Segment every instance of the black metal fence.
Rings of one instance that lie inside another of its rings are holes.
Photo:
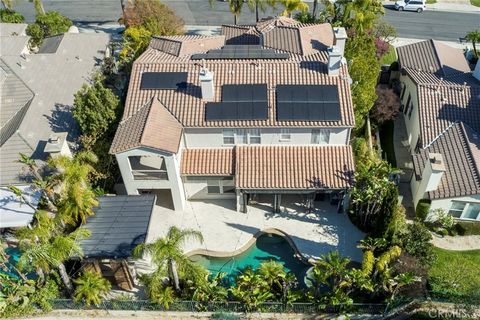
[[[244,303],[232,301],[226,302],[212,302],[204,303],[196,301],[175,301],[167,308],[160,304],[145,300],[104,300],[98,305],[92,305],[88,306],[83,303],[76,302],[70,299],[56,299],[49,301],[54,309],[89,310],[87,309],[108,310],[151,311],[173,311],[196,312],[204,311],[207,312],[248,312],[252,311],[256,312],[273,313],[302,313],[306,314],[325,313],[335,313],[341,310],[354,313],[371,314],[380,314],[384,312],[385,308],[385,304],[361,304],[355,303],[351,305],[334,307],[322,308],[312,303],[298,303],[286,304],[275,302],[268,302],[260,304],[254,308],[248,309]]]

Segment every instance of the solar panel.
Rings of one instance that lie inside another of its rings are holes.
[[[334,85],[277,85],[277,120],[282,121],[286,121],[290,120],[295,121],[337,121],[341,119],[340,106],[338,95],[338,88]]]
[[[260,101],[267,102],[267,84],[234,84],[232,85],[222,85],[222,101],[227,102],[231,101],[244,102],[249,102]]]
[[[206,111],[205,113],[206,121],[225,120],[266,120],[268,117],[268,107],[266,102],[208,102],[206,105]]]
[[[140,89],[176,89],[179,87],[186,87],[188,72],[143,72],[141,82]]]
[[[212,59],[289,59],[289,53],[281,53],[276,51],[272,49],[266,49],[259,45],[226,45],[220,49],[209,50],[207,53],[201,54],[195,54],[191,56],[191,60]]]

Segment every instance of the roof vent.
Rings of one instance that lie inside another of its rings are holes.
[[[211,72],[206,68],[202,68],[200,72],[199,81],[200,79],[201,87],[202,99],[206,101],[213,101],[215,97],[214,78],[213,73]]]

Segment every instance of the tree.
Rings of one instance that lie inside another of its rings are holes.
[[[143,26],[146,29],[153,35],[162,36],[169,35],[184,34],[184,23],[182,19],[175,15],[175,14],[169,7],[157,0],[144,1],[142,0],[132,0],[134,1],[129,1],[125,7],[122,22],[126,27],[126,28]]]
[[[31,47],[37,47],[41,45],[44,38],[63,33],[67,32],[68,30],[73,24],[71,20],[57,12],[53,11],[43,14],[39,14],[37,15],[35,23],[28,26],[26,30],[27,35],[31,36],[30,42]]]
[[[371,111],[371,115],[378,124],[382,124],[387,121],[395,119],[395,118],[399,111],[401,102],[399,96],[395,93],[393,89],[385,87],[377,86],[376,93],[378,97]]]
[[[307,4],[301,0],[280,0],[280,3],[285,7],[284,11],[280,14],[283,16],[287,16],[291,18],[294,11],[306,12],[309,8]]]
[[[236,286],[231,287],[230,291],[234,298],[235,299],[242,302],[245,306],[246,310],[251,311],[256,310],[260,304],[265,302],[274,297],[274,294],[269,290],[268,283],[256,272],[249,266],[243,270],[240,274],[236,276],[235,280]]]
[[[111,124],[116,120],[120,102],[118,97],[113,93],[111,89],[107,88],[103,85],[103,79],[101,75],[97,74],[93,77],[91,85],[84,84],[80,90],[74,95],[73,116],[78,123],[83,134],[90,136],[95,140],[104,134],[109,129]]]
[[[351,34],[349,40],[346,44],[345,53],[349,66],[349,72],[353,82],[351,86],[352,95],[352,99],[354,106],[355,120],[357,128],[362,128],[369,113],[377,99],[376,90],[378,75],[380,69],[380,65],[376,55],[375,37],[367,34]]]
[[[465,37],[466,40],[471,42],[473,47],[473,53],[476,59],[480,58],[479,57],[479,54],[476,48],[476,44],[480,42],[480,29],[478,30],[474,30],[467,33]]]
[[[229,5],[230,12],[233,14],[234,18],[234,25],[237,25],[239,21],[239,16],[240,16],[243,5],[243,0],[227,0],[227,1]],[[215,0],[209,0],[209,3],[211,7],[213,7],[215,2]],[[249,0],[249,7],[250,5],[250,1],[257,1],[255,0]],[[252,4],[255,2],[251,2]]]
[[[260,20],[259,15],[259,11],[261,11],[265,13],[267,8],[270,7],[275,8],[276,2],[278,0],[248,0],[248,5],[251,11],[255,11],[256,21],[257,22]]]
[[[131,65],[147,48],[150,42],[152,35],[152,33],[143,26],[133,26],[135,27],[130,27],[125,30],[123,38],[123,44],[122,49],[120,53],[120,58],[127,66],[131,66]]]
[[[153,264],[157,267],[156,274],[159,275],[167,275],[170,282],[178,293],[180,290],[180,284],[179,271],[184,276],[186,271],[190,271],[194,269],[193,264],[184,254],[182,250],[183,244],[188,240],[195,240],[203,243],[203,237],[199,231],[188,229],[181,230],[174,226],[172,226],[168,231],[166,236],[158,239],[151,243],[143,243],[137,246],[134,250],[134,256],[138,258],[143,254],[147,254],[151,257]]]
[[[24,20],[24,16],[15,11],[11,9],[5,8],[7,9],[0,9],[0,17],[1,22],[6,23],[23,23],[25,19]]]
[[[35,12],[36,10],[37,15],[44,15],[46,13],[44,8],[42,0],[28,0],[34,4]]]
[[[203,281],[198,281],[192,295],[192,299],[200,302],[204,304],[211,302],[226,301],[228,296],[228,290],[221,283],[223,279],[227,274],[220,272],[210,280],[210,276],[207,272],[204,276]]]
[[[76,287],[74,295],[74,300],[78,302],[85,301],[86,305],[88,306],[92,304],[96,305],[100,304],[102,296],[110,291],[111,285],[109,281],[102,277],[102,275],[96,272],[85,271],[78,278],[74,280]]]

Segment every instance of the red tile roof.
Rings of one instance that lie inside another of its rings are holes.
[[[235,158],[234,154],[235,152],[233,148],[218,148],[214,149],[186,149],[182,151],[181,171],[180,169],[182,175],[199,175],[214,176],[218,175],[222,176],[233,175],[234,173],[235,165],[234,167]]]
[[[236,187],[243,189],[343,189],[352,186],[354,165],[352,151],[350,146],[238,146],[236,152]]]

